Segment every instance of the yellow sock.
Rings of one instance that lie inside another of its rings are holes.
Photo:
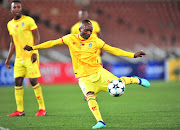
[[[100,113],[98,104],[97,103],[95,99],[95,95],[94,94],[91,94],[87,95],[87,97],[88,105],[90,109],[97,121],[102,120],[103,120]]]
[[[23,90],[23,86],[15,86],[15,98],[17,107],[17,111],[23,112],[24,111],[23,100],[23,92],[24,94]]]
[[[33,86],[34,92],[37,99],[39,105],[39,109],[41,109],[45,110],[45,106],[43,96],[41,87],[39,83],[37,85]]]
[[[138,78],[126,77],[120,77],[120,79],[123,83],[124,82],[125,85],[130,84],[138,84],[139,83],[139,79]]]

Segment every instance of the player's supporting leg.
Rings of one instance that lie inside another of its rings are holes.
[[[94,92],[89,92],[88,91],[87,96],[88,105],[91,111],[98,122],[95,126],[92,127],[93,129],[102,128],[106,127],[105,123],[104,123],[99,110],[99,107],[95,98],[95,96]]]
[[[7,115],[10,116],[25,116],[23,102],[23,92],[24,94],[22,83],[24,78],[22,77],[17,77],[19,78],[15,78],[15,97],[17,108],[17,109],[14,113]]]
[[[34,86],[33,85],[34,92],[38,102],[39,106],[39,110],[36,115],[37,116],[42,116],[46,115],[45,105],[44,102],[42,90],[40,84],[39,83],[37,84]]]
[[[140,78],[136,76],[134,77],[120,77],[120,80],[124,82],[126,84],[124,85],[129,84],[139,84],[143,86],[144,87],[150,87],[150,84],[148,80],[141,78]]]
[[[17,111],[23,112],[24,111],[23,100],[23,92],[24,94],[23,86],[15,86],[15,98],[17,106]]]

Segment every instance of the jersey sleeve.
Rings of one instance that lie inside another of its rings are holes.
[[[54,46],[61,45],[63,44],[62,38],[60,38],[56,40],[52,40],[36,45],[37,46],[32,46],[33,50],[40,49],[45,49],[50,48]]]
[[[71,37],[71,34],[67,34],[69,35],[66,35],[62,37],[62,41],[64,44],[68,45],[69,38]]]
[[[119,56],[124,56],[134,58],[134,53],[125,51],[121,49],[115,47],[109,46],[111,45],[103,44],[105,45],[101,48],[104,50],[112,54]]]
[[[37,29],[37,26],[34,20],[35,19],[29,18],[29,26],[30,30],[34,30]]]
[[[103,48],[103,47],[105,44],[105,42],[99,38],[97,38],[96,42],[97,40],[97,47],[99,48]]]

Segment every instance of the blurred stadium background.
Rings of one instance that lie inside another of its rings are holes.
[[[23,8],[23,14],[28,15],[34,18],[38,26],[42,42],[59,38],[70,33],[71,28],[78,20],[78,11],[81,9],[87,9],[89,13],[89,19],[96,20],[100,25],[103,37],[102,39],[108,44],[125,50],[134,52],[144,50],[147,54],[147,56],[143,58],[135,59],[121,57],[117,57],[104,52],[102,58],[105,69],[106,68],[118,76],[126,76],[137,75],[141,77],[144,77],[150,80],[180,80],[180,1],[176,0],[163,0],[159,1],[145,0],[138,1],[132,0],[21,0]],[[61,47],[56,47],[46,50],[40,50],[40,57],[42,77],[39,79],[42,84],[77,83],[77,79],[74,78],[69,52],[67,46],[59,46]],[[0,45],[0,86],[13,85],[13,70],[7,70],[4,65],[4,62],[7,56],[9,47],[10,39],[8,34],[7,25],[8,21],[12,19],[12,15],[10,9],[11,0],[1,0],[0,3]],[[14,57],[12,57],[12,65],[13,67]]]

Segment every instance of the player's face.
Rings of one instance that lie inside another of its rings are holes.
[[[86,23],[85,23],[81,25],[80,30],[80,36],[84,38],[85,39],[87,39],[91,36],[93,28],[92,24]]]
[[[17,2],[13,2],[11,5],[11,11],[15,18],[16,17],[20,17],[22,14],[22,9],[21,4]]]

